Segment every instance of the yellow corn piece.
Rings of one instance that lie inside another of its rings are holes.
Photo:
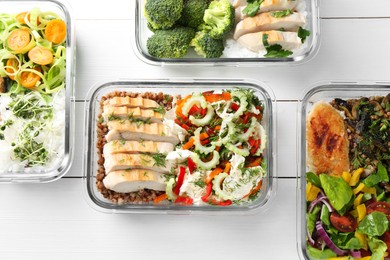
[[[366,187],[364,183],[361,182],[354,190],[353,188],[353,192],[355,195],[362,191],[365,187]]]
[[[360,258],[356,258],[356,260],[371,260],[371,256],[365,256],[367,257]]]
[[[320,189],[314,185],[311,185],[313,184],[309,182],[307,185],[306,190],[306,197],[307,201],[311,202],[312,201],[316,199],[318,195],[318,194],[320,191]]]
[[[355,237],[358,238],[358,239],[362,245],[362,247],[364,250],[368,250],[367,241],[367,236],[364,234],[360,233],[357,231],[355,231]]]
[[[342,178],[348,183],[350,182],[351,178],[351,173],[347,172],[343,172],[342,174]]]
[[[376,191],[375,187],[366,187],[366,186],[361,190],[365,193],[369,193],[375,195],[376,195]]]
[[[363,168],[359,168],[354,171],[353,172],[350,180],[349,183],[350,186],[354,186],[359,182],[361,174],[365,171],[364,170]]]
[[[335,257],[327,258],[327,260],[347,260],[351,259],[347,256],[341,256],[339,257]]]
[[[366,208],[365,204],[361,204],[356,207],[357,215],[357,221],[358,223],[361,222],[366,215]]]
[[[354,207],[356,210],[356,207],[360,205],[362,201],[363,195],[363,193],[360,194],[355,198],[354,203]]]

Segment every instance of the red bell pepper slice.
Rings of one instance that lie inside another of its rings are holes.
[[[214,200],[210,202],[213,204],[219,206],[228,206],[232,204],[232,201],[231,200],[221,201],[216,201]]]
[[[238,110],[240,106],[238,104],[234,103],[232,103],[231,106],[232,110],[237,111]]]
[[[186,205],[190,205],[193,204],[193,199],[189,197],[180,196],[176,198],[175,203],[181,203]]]
[[[211,182],[207,184],[206,189],[206,194],[203,196],[201,198],[203,202],[207,203],[212,192],[212,184]]]
[[[185,168],[181,166],[179,169],[179,173],[178,178],[176,185],[173,190],[173,192],[177,195],[179,195],[180,191],[180,189],[184,181],[185,172],[186,170]]]
[[[194,161],[190,158],[188,158],[187,163],[190,174],[192,174],[192,172],[196,169],[196,165]]]
[[[196,105],[193,105],[189,111],[188,112],[189,115],[198,114],[200,114],[202,109]]]

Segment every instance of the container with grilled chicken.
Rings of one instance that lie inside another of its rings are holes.
[[[265,85],[259,82],[239,80],[206,80],[198,79],[189,81],[183,80],[125,81],[107,82],[92,88],[87,97],[85,110],[86,114],[85,118],[84,185],[88,200],[96,209],[106,212],[143,213],[156,213],[179,212],[183,214],[218,213],[247,214],[267,209],[276,191],[275,173],[274,106],[273,98]]]
[[[180,65],[185,64],[194,65],[261,66],[291,64],[300,64],[314,57],[318,49],[319,35],[319,27],[318,4],[317,0],[266,0],[262,1],[230,0],[134,0],[135,10],[135,23],[134,27],[133,48],[137,56],[146,63],[154,65]]]
[[[300,112],[299,170],[298,201],[297,229],[298,251],[300,259],[385,259],[390,251],[390,233],[388,229],[390,206],[389,180],[390,166],[390,87],[388,83],[322,83],[310,89],[302,100]]]

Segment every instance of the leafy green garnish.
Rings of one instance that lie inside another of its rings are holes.
[[[312,34],[311,33],[310,31],[305,29],[301,27],[299,27],[298,32],[298,37],[301,38],[301,42],[304,43],[307,37],[308,37]]]
[[[262,40],[263,42],[263,44],[267,52],[264,56],[266,57],[273,58],[282,58],[287,57],[293,54],[293,52],[289,50],[284,50],[281,45],[277,44],[270,45],[268,42],[268,34],[263,34]]]
[[[250,0],[246,1],[248,2],[247,6],[243,9],[242,13],[248,16],[252,16],[251,17],[256,15],[260,8],[260,7],[264,0]]]
[[[389,176],[388,176],[386,168],[384,167],[382,163],[379,162],[378,165],[378,169],[376,173],[372,174],[362,181],[366,186],[371,187],[381,182],[388,182],[389,180]]]
[[[290,9],[281,11],[276,11],[270,12],[270,14],[271,16],[276,18],[280,18],[288,16],[294,13],[294,11]]]
[[[315,185],[316,187],[321,188],[321,186],[322,188],[320,179],[315,173],[311,172],[307,172],[306,175],[306,180],[311,183]]]
[[[164,115],[166,112],[165,108],[163,106],[159,106],[159,107],[152,108],[153,111],[160,114]]]
[[[154,161],[154,166],[156,166],[161,167],[159,166],[165,167],[166,165],[166,156],[168,155],[161,153],[156,153],[151,155]]]
[[[351,187],[349,185],[343,178],[339,177],[335,177],[325,174],[321,174],[320,177],[321,184],[323,188],[325,193],[329,200],[332,206],[338,211],[342,210],[351,200],[353,196],[353,192]]]
[[[309,245],[307,247],[307,251],[310,257],[311,257],[314,259],[325,259],[338,256],[337,255],[336,253],[335,253],[330,249],[328,249],[320,250]]]
[[[386,243],[379,239],[374,237],[368,237],[368,245],[372,254],[370,259],[373,260],[380,260],[384,259],[384,255],[387,249],[387,247]]]
[[[375,211],[370,214],[369,214],[359,223],[358,227],[358,231],[369,236],[380,236],[384,234],[388,227],[388,220],[385,214],[381,212]]]

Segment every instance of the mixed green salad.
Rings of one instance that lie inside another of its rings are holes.
[[[306,173],[306,221],[307,253],[310,259],[357,259],[374,260],[387,258],[390,251],[390,233],[389,229],[390,211],[390,191],[389,186],[390,154],[390,94],[385,97],[377,97],[354,99],[348,100],[336,99],[330,103],[345,115],[344,121],[348,130],[349,148],[350,152],[351,172],[345,172],[337,176],[327,174],[310,172]]]

